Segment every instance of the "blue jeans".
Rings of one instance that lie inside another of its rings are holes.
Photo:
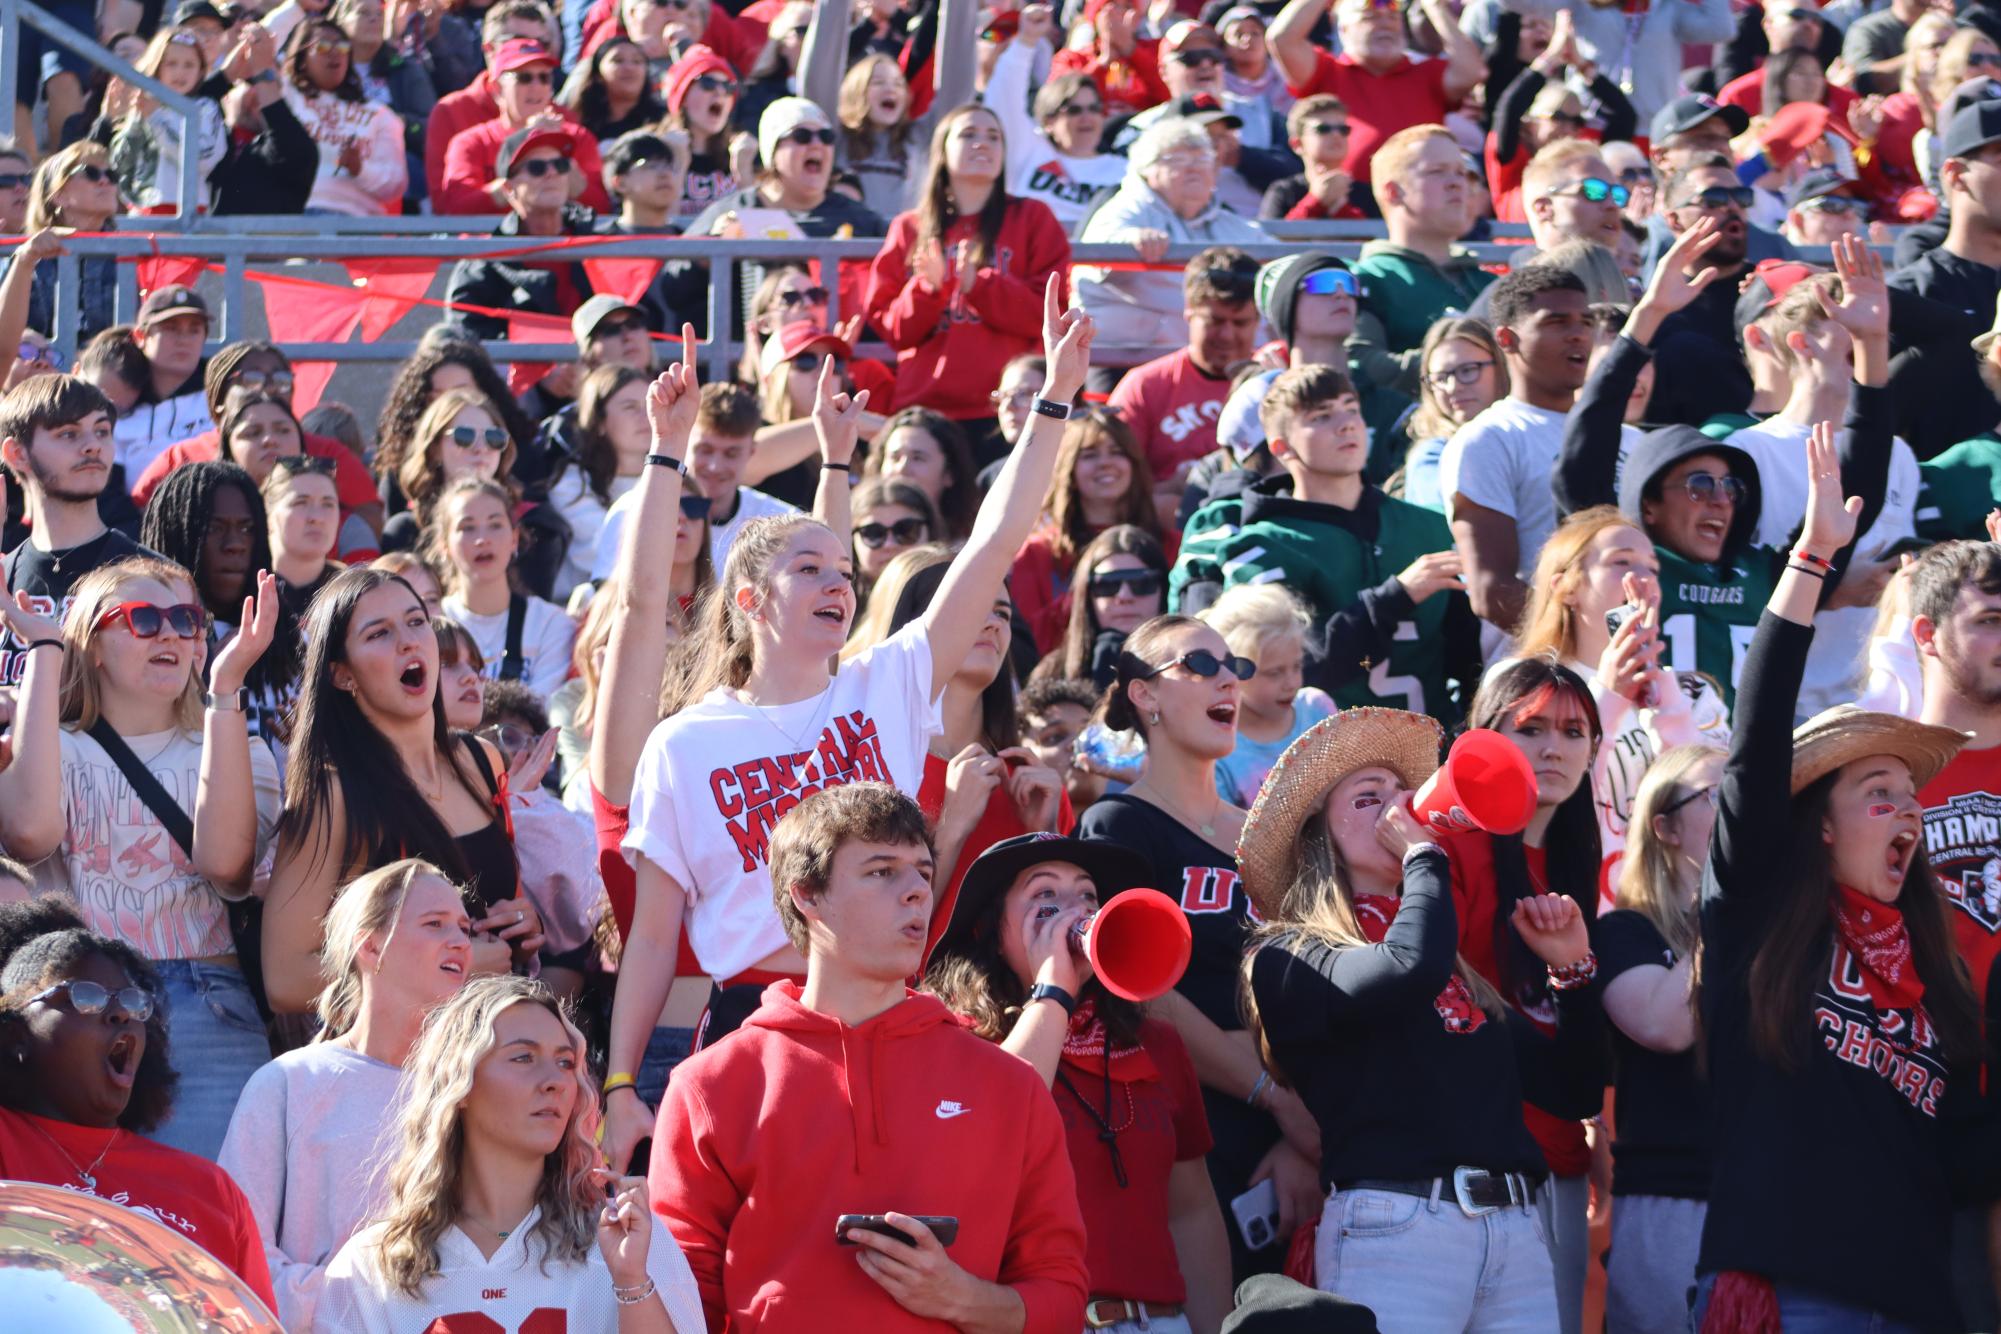
[[[1776,1283],[1775,1287],[1783,1334],[1919,1334],[1918,1327],[1879,1313],[1839,1301],[1826,1295],[1786,1283]],[[1691,1328],[1699,1331],[1706,1312],[1715,1277],[1712,1273],[1699,1280]]]
[[[1470,1218],[1449,1195],[1427,1199],[1393,1192],[1350,1190],[1329,1196],[1315,1242],[1316,1286],[1373,1309],[1382,1334],[1432,1334],[1436,1331],[1464,1331],[1468,1334],[1549,1334],[1560,1327],[1554,1275],[1544,1228],[1533,1206],[1507,1208]]]
[[[215,1161],[242,1089],[252,1073],[271,1059],[269,1044],[254,999],[239,969],[176,959],[152,964],[161,981],[169,1038],[169,1058],[179,1077],[171,1115],[149,1134],[149,1138]]]
[[[638,1096],[650,1107],[658,1107],[673,1068],[692,1053],[695,1033],[693,1029],[656,1027],[650,1036],[639,1067],[635,1074]]]

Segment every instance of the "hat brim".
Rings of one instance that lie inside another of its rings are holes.
[[[593,319],[588,327],[579,331],[573,326],[573,336],[582,341],[586,341],[595,334],[604,321],[619,313],[628,312],[644,315],[640,307],[622,301],[619,305],[609,307]]]
[[[1237,848],[1240,878],[1253,905],[1266,918],[1274,917],[1298,870],[1298,836],[1307,819],[1324,805],[1328,791],[1341,779],[1365,767],[1386,767],[1411,789],[1418,788],[1439,768],[1443,729],[1430,717],[1380,707],[1357,707],[1323,720],[1294,740],[1270,770],[1247,817]]]
[[[1056,861],[1076,866],[1092,878],[1101,907],[1122,892],[1148,886],[1155,875],[1150,863],[1138,853],[1118,843],[1057,836],[1015,838],[991,847],[973,862],[960,883],[951,916],[927,962],[949,955],[968,956],[977,940],[979,926],[1024,871],[1038,865]]]
[[[1204,127],[1214,124],[1222,124],[1234,129],[1241,130],[1244,126],[1244,122],[1240,116],[1231,112],[1218,110],[1196,112],[1184,118]]]
[[[170,307],[145,314],[138,322],[139,327],[144,328],[159,322],[182,315],[195,315],[212,323],[212,317],[205,307],[189,304],[183,304]]]
[[[1916,722],[1890,714],[1863,710],[1851,705],[1840,705],[1816,715],[1794,731],[1790,787],[1793,795],[1849,763],[1872,756],[1890,756],[1903,761],[1910,770],[1914,784],[1920,789],[1930,782],[1968,742],[1968,734],[1953,729]]]
[[[573,135],[564,130],[550,129],[532,135],[508,156],[503,168],[497,161],[496,168],[504,179],[511,175],[525,155],[537,148],[545,146],[559,147],[566,150],[574,150],[576,141]]]

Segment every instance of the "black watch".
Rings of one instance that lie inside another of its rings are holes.
[[[645,455],[644,461],[647,465],[667,468],[680,474],[685,478],[688,474],[688,470],[684,462],[669,455],[654,452],[650,452]]]
[[[1067,1015],[1074,1015],[1078,1002],[1075,997],[1063,989],[1052,984],[1040,983],[1031,989],[1028,998],[1030,1004],[1046,999],[1055,1001],[1063,1008]]]
[[[1059,420],[1068,420],[1073,414],[1073,405],[1066,402],[1057,402],[1043,398],[1038,395],[1032,399],[1031,407],[1033,412]]]

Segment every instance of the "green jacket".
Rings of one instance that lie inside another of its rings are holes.
[[[1986,540],[1985,517],[1990,510],[2001,506],[2001,437],[1991,431],[1950,447],[1929,461],[1920,464],[1921,487],[1916,512],[1917,535],[1928,541],[1959,539]]]
[[[1330,693],[1342,707],[1377,705],[1431,714],[1449,727],[1459,722],[1482,669],[1478,623],[1463,592],[1439,593],[1415,605],[1395,577],[1419,556],[1453,548],[1445,518],[1367,486],[1354,510],[1292,499],[1290,476],[1260,481],[1237,494],[1212,499],[1191,518],[1170,583],[1172,605],[1184,614],[1207,608],[1226,587],[1279,581],[1305,603],[1311,616],[1305,682]]]
[[[1468,310],[1479,293],[1497,279],[1482,268],[1472,253],[1455,247],[1446,265],[1442,268],[1420,253],[1384,240],[1367,241],[1353,270],[1363,283],[1356,331],[1349,344],[1368,379],[1414,395],[1418,386],[1417,355],[1427,331],[1436,320],[1450,312]]]

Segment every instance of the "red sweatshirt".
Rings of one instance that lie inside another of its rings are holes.
[[[435,200],[443,186],[447,152],[452,139],[461,132],[491,120],[499,115],[488,73],[483,69],[467,87],[442,98],[437,102],[425,128],[425,170],[429,197]]]
[[[508,211],[493,201],[486,188],[495,178],[500,149],[517,128],[496,117],[458,133],[447,150],[442,185],[433,193],[433,209],[441,215],[495,215]],[[588,184],[576,201],[597,212],[607,211],[610,205],[602,181],[602,162],[595,138],[566,110],[556,108],[573,132],[574,161]]]
[[[1036,200],[1010,198],[991,262],[980,268],[970,291],[961,292],[950,261],[954,244],[977,236],[976,219],[963,219],[953,225],[943,241],[949,276],[944,289],[934,288],[915,275],[912,258],[919,226],[915,210],[897,215],[870,270],[866,308],[869,319],[898,352],[896,400],[900,407],[927,406],[955,420],[992,420],[994,408],[989,396],[998,386],[1004,365],[1015,356],[1039,349],[1045,285],[1051,273],[1068,274],[1070,240],[1047,206]]]
[[[1108,116],[1130,115],[1166,101],[1171,95],[1160,73],[1159,43],[1158,39],[1138,41],[1129,56],[1106,59],[1096,52],[1067,49],[1056,52],[1051,63],[1051,78],[1067,73],[1082,73],[1091,77],[1098,88]]]
[[[651,1202],[686,1255],[701,1291],[709,1330],[878,1334],[946,1330],[942,1322],[913,1316],[858,1267],[853,1247],[835,1244],[834,1223],[841,1214],[897,1212],[957,1217],[960,1227],[950,1257],[974,1276],[1014,1288],[1027,1308],[1023,1334],[1077,1334],[1087,1294],[1086,1241],[1063,1125],[1049,1092],[1026,1063],[962,1029],[937,999],[917,994],[857,1028],[803,1007],[798,983],[779,981],[765,991],[762,1005],[737,1032],[678,1066],[660,1108],[649,1173]]]

